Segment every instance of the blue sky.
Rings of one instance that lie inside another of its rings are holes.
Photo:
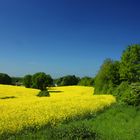
[[[135,43],[140,43],[140,4],[139,0],[0,0],[0,72],[7,73],[12,76],[23,76],[28,73],[32,74],[36,72],[42,71],[52,75],[52,77],[59,77],[64,75],[73,74],[80,76],[94,76],[97,72],[104,59],[109,58],[119,60],[123,50],[129,45]]]

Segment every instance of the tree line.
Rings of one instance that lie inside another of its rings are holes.
[[[77,77],[74,75],[69,75],[65,76],[55,79],[53,79],[50,75],[43,72],[38,72],[32,75],[28,74],[23,77],[11,77],[7,74],[3,73],[0,73],[0,84],[12,85],[16,85],[18,86],[23,85],[27,88],[33,88],[41,90],[37,96],[50,96],[48,91],[47,88],[47,87],[56,86],[65,86],[76,85],[89,86],[93,86],[94,82],[94,79],[90,77],[85,77],[81,78]]]
[[[42,91],[44,91],[43,94],[47,91],[46,87],[50,86],[54,86],[55,84],[58,86],[81,85],[84,86],[95,86],[95,94],[111,94],[115,96],[118,100],[126,103],[132,105],[139,105],[140,103],[140,46],[139,44],[135,44],[127,47],[123,52],[120,60],[118,61],[110,59],[110,58],[105,60],[101,66],[95,78],[87,77],[80,78],[75,76],[76,75],[69,75],[61,77],[57,79],[52,79],[51,75],[47,75],[43,72],[39,72],[32,75],[26,75],[22,78],[18,77],[10,77],[9,75],[2,73],[0,73],[0,84],[17,85],[23,84],[25,87],[30,88],[34,88],[39,89]]]
[[[140,45],[138,44],[135,44],[128,46],[123,52],[120,60],[118,61],[110,59],[110,58],[105,60],[101,66],[95,78],[95,94],[111,94],[116,96],[118,100],[126,103],[132,105],[139,105],[140,103]]]
[[[67,86],[74,85],[89,86],[93,86],[94,84],[94,78],[92,77],[88,77],[86,76],[81,78],[74,75],[68,75],[55,79],[52,78],[51,75],[47,74],[43,72],[38,72],[32,75],[28,74],[23,77],[10,77],[9,75],[4,73],[0,73],[0,84],[12,85],[16,85],[18,86],[23,85],[27,88],[36,88],[38,89],[37,83],[43,86],[41,88],[42,90],[44,85],[48,87],[55,86]]]

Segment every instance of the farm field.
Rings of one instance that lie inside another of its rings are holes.
[[[39,90],[33,89],[29,89],[22,87],[2,85],[0,85],[0,138],[8,137],[8,134],[14,134],[26,129],[30,128],[33,129],[38,129],[43,126],[46,125],[56,126],[56,125],[61,123],[61,122],[73,119],[77,117],[78,118],[85,116],[89,114],[93,114],[116,102],[115,98],[111,95],[93,95],[94,89],[95,88],[89,87],[77,86],[57,87],[49,88],[50,93],[50,97],[37,97],[36,95],[38,94]]]

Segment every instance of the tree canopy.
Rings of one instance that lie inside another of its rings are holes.
[[[75,85],[77,85],[80,79],[81,78],[79,78],[74,75],[66,75],[68,76],[61,77],[55,80],[57,85],[62,86]]]
[[[24,84],[26,88],[28,88],[32,87],[32,75],[25,75],[23,80],[23,84]]]
[[[103,63],[101,67],[100,68],[100,69],[95,78],[95,92],[97,93],[101,92],[99,93],[104,93],[102,94],[109,92],[107,91],[111,85],[111,87],[113,87],[120,83],[119,68],[119,63],[118,61],[114,61],[110,59],[106,59]]]
[[[86,77],[82,77],[79,82],[78,85],[85,86],[93,86],[94,84],[94,78],[89,77],[85,76]]]
[[[23,81],[23,82],[25,86],[25,87],[30,88],[32,88],[30,87],[38,89],[42,90],[46,90],[46,87],[54,85],[53,84],[53,80],[51,76],[49,75],[47,75],[43,72],[38,72],[33,75],[25,75]]]
[[[140,45],[136,44],[134,45],[128,46],[128,48],[123,52],[120,63],[120,76],[123,81],[127,81],[131,83],[132,82],[136,82],[140,81]]]
[[[12,80],[10,76],[9,75],[4,73],[0,73],[0,84],[5,84],[9,85],[12,84]]]
[[[112,94],[116,96],[118,100],[125,102],[126,104],[133,105],[140,105],[140,45],[136,44],[129,46],[123,51],[122,56],[120,62],[109,59],[107,59],[105,60],[100,68],[100,69],[96,76],[95,81],[95,94]]]

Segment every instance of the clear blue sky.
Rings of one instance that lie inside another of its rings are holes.
[[[7,73],[12,76],[23,76],[28,73],[32,74],[39,71],[42,71],[52,75],[52,77],[57,77],[69,74],[74,74],[78,76],[94,76],[97,72],[104,59],[110,58],[119,60],[123,50],[129,45],[135,43],[140,43],[140,0],[0,0],[0,72]]]

